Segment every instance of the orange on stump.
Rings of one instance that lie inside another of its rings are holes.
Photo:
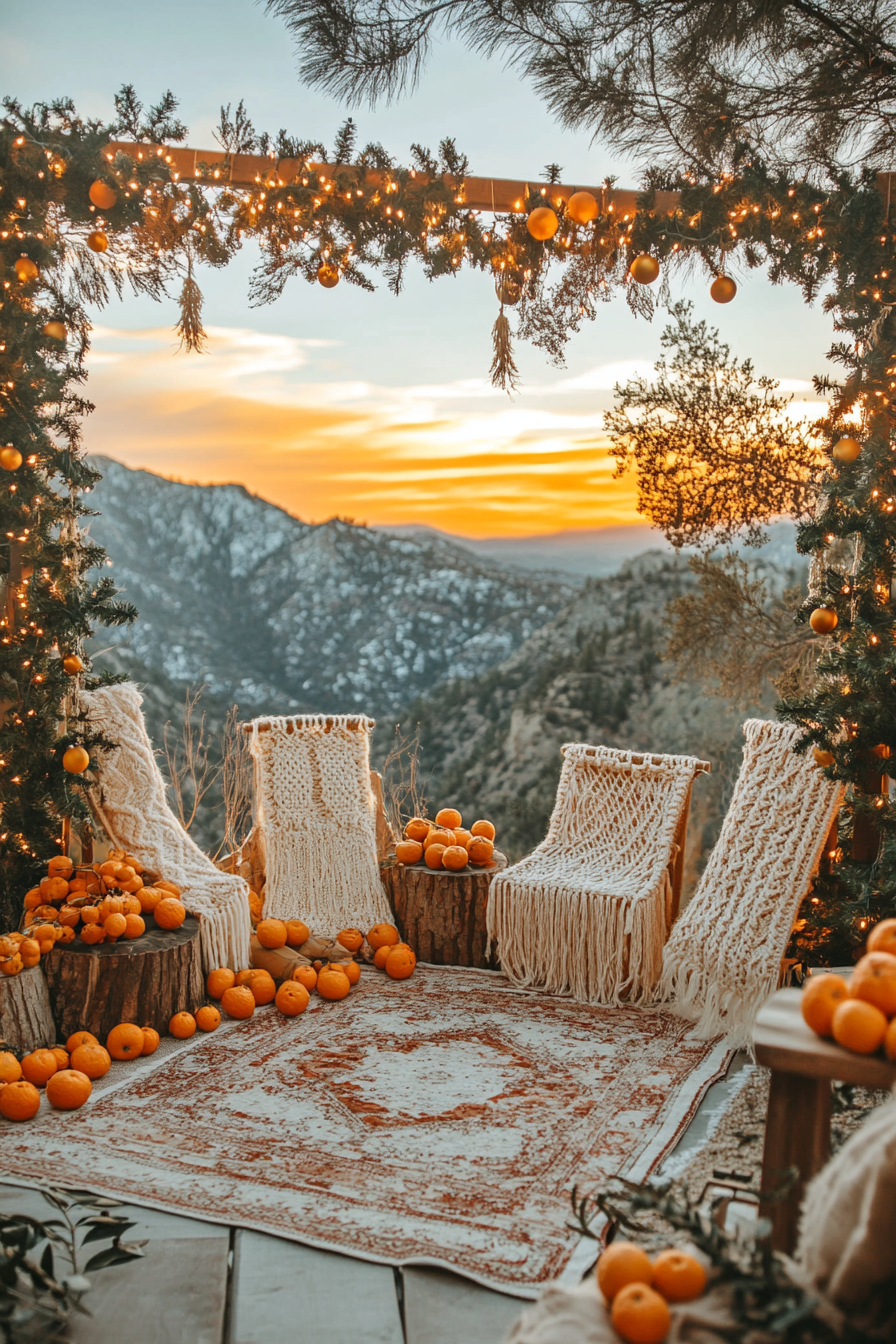
[[[51,858],[48,862],[48,866],[47,870],[50,877],[60,877],[67,878],[72,873],[74,866],[73,861],[70,857],[63,855],[59,855]]]
[[[896,956],[896,919],[885,919],[876,925],[868,935],[866,946],[868,952],[887,952]]]
[[[396,860],[400,863],[405,864],[413,864],[419,861],[423,854],[423,846],[421,842],[412,840],[405,840],[396,844],[395,851]]]
[[[431,828],[430,824],[427,820],[415,817],[408,821],[404,829],[404,834],[407,840],[423,843],[428,835]]]
[[[390,977],[397,980],[409,978],[412,974],[416,965],[416,957],[412,950],[406,945],[399,945],[390,949],[385,962],[385,970]]]
[[[437,826],[450,830],[462,825],[462,814],[456,809],[451,807],[442,809],[436,814],[435,821]]]
[[[109,915],[103,922],[103,927],[107,938],[112,939],[116,939],[125,933],[127,925],[126,918],[122,913],[115,913]]]
[[[55,1055],[51,1049],[39,1049],[24,1056],[21,1061],[22,1075],[26,1081],[38,1087],[45,1085],[47,1081],[58,1069],[59,1065]]]
[[[706,1287],[707,1275],[703,1265],[691,1254],[685,1251],[676,1249],[668,1249],[658,1255],[653,1264],[653,1286],[669,1302],[682,1302],[694,1300],[700,1296]]]
[[[68,1052],[62,1047],[58,1046],[56,1047],[51,1047],[52,1051],[56,1058],[57,1062],[57,1066],[60,1071],[69,1067],[70,1059]]]
[[[186,1011],[181,1011],[172,1016],[169,1023],[169,1033],[177,1039],[187,1039],[193,1036],[197,1028],[197,1022],[193,1015]]]
[[[889,1018],[896,1015],[896,957],[886,952],[869,952],[860,959],[849,982],[849,997],[869,1002],[878,1008]]]
[[[101,1078],[108,1072],[111,1065],[111,1058],[106,1049],[97,1043],[88,1042],[78,1046],[71,1054],[71,1068],[86,1074],[89,1079],[94,1080]]]
[[[22,1069],[20,1063],[11,1051],[1,1051],[0,1056],[0,1085],[16,1082],[22,1077]]]
[[[133,939],[142,935],[145,931],[145,922],[139,914],[131,912],[125,915],[126,928],[123,936],[127,939]]]
[[[364,942],[364,936],[360,930],[356,928],[346,928],[339,932],[336,937],[336,941],[343,947],[352,952],[359,950]]]
[[[213,1031],[220,1025],[221,1017],[219,1010],[213,1006],[209,1005],[204,1005],[197,1010],[195,1014],[196,1027],[205,1032],[209,1032]]]
[[[375,953],[373,964],[377,969],[384,970],[387,957],[392,950],[392,945],[385,945],[378,948]]]
[[[393,946],[400,941],[399,933],[396,927],[388,923],[381,923],[374,926],[367,934],[367,942],[374,951],[384,946]]]
[[[295,1016],[305,1011],[310,1001],[309,991],[300,983],[294,980],[283,981],[276,993],[275,1000],[275,1005],[282,1015]]]
[[[66,1050],[70,1056],[77,1047],[83,1044],[99,1044],[97,1037],[88,1031],[82,1030],[71,1034],[66,1043]]]
[[[496,833],[494,825],[490,821],[484,820],[479,820],[474,822],[470,829],[472,835],[485,838],[493,841]]]
[[[154,1028],[146,1026],[141,1029],[144,1039],[144,1044],[142,1054],[144,1056],[150,1055],[156,1051],[160,1043],[160,1035]]]
[[[665,1298],[645,1284],[636,1281],[621,1289],[614,1298],[611,1310],[611,1323],[626,1344],[661,1344],[668,1334],[671,1324],[671,1317]]]
[[[236,973],[231,968],[218,968],[209,973],[206,986],[208,995],[216,1000],[220,1000],[224,992],[236,983]]]
[[[859,1054],[872,1054],[882,1045],[887,1031],[887,1019],[883,1012],[872,1004],[859,999],[848,998],[835,1009],[832,1022],[832,1035],[838,1044]]]
[[[446,869],[452,871],[459,871],[468,865],[468,853],[466,847],[460,844],[456,844],[446,848],[442,854],[442,866]]]
[[[0,1090],[0,1114],[13,1121],[25,1121],[37,1114],[40,1106],[40,1093],[33,1084],[23,1079],[8,1084]]]
[[[448,830],[444,828],[434,828],[429,833],[427,837],[423,843],[424,847],[424,853],[432,846],[438,844],[442,845],[446,847],[455,843],[453,830]]]
[[[651,1285],[653,1281],[653,1266],[645,1251],[633,1242],[616,1240],[601,1253],[596,1266],[596,1275],[598,1288],[607,1300],[611,1301],[622,1288],[634,1283]]]
[[[256,935],[262,946],[268,949],[277,949],[284,946],[287,941],[287,925],[283,920],[270,918],[259,921],[256,930]]]
[[[97,945],[103,943],[106,938],[105,930],[102,925],[95,923],[85,923],[79,934],[79,940],[84,942],[89,945]]]
[[[127,1060],[139,1057],[143,1052],[145,1042],[142,1029],[138,1025],[127,1023],[121,1023],[111,1029],[107,1036],[106,1048],[112,1059],[119,1060]]]
[[[47,1100],[55,1109],[70,1110],[81,1108],[90,1096],[92,1091],[92,1084],[87,1075],[78,1070],[67,1068],[59,1071],[49,1079],[46,1088]]]
[[[475,836],[469,847],[468,853],[470,861],[477,865],[485,865],[491,861],[494,848],[492,841],[482,836]]]
[[[827,1037],[832,1036],[832,1024],[834,1012],[838,1005],[850,996],[846,981],[842,977],[832,974],[822,974],[809,977],[802,992],[800,1004],[802,1017],[808,1026],[820,1036]]]
[[[307,925],[300,919],[286,921],[287,936],[286,941],[287,945],[294,948],[300,947],[310,938],[310,931]]]
[[[154,912],[157,907],[165,897],[165,893],[155,887],[150,887],[144,886],[140,891],[138,895],[142,913],[146,914]]]
[[[182,889],[176,884],[164,879],[158,879],[155,883],[156,887],[176,898],[180,898],[182,894]]]
[[[236,1019],[249,1019],[253,1014],[256,1006],[254,997],[251,991],[246,985],[234,986],[226,990],[221,997],[221,1009],[230,1017]]]
[[[454,832],[455,840],[456,844],[461,845],[467,850],[473,838],[472,832],[461,827],[455,827]]]
[[[351,987],[348,977],[331,962],[322,969],[318,976],[317,989],[320,996],[328,1000],[341,1000],[349,994]]]
[[[92,924],[99,924],[100,920],[100,912],[98,907],[87,905],[80,908],[80,916],[82,921],[85,925]]]
[[[292,977],[293,981],[302,985],[309,993],[316,987],[317,979],[317,972],[314,967],[310,966],[300,966],[295,969]]]
[[[442,843],[436,843],[428,846],[425,851],[424,858],[427,867],[433,870],[437,870],[443,868],[443,856],[449,846]]]
[[[340,967],[349,980],[351,985],[357,984],[360,978],[361,969],[357,962],[350,960],[338,963]]]
[[[184,923],[186,916],[186,910],[181,901],[175,897],[167,897],[158,903],[153,913],[157,925],[161,928],[167,930],[174,930],[180,927]]]

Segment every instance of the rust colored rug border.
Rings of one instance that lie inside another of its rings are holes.
[[[316,1000],[301,1018],[285,1019],[270,1008],[246,1023],[228,1023],[211,1036],[167,1044],[151,1059],[115,1066],[82,1111],[65,1114],[47,1110],[26,1126],[0,1122],[6,1184],[16,1184],[15,1168],[49,1163],[56,1181],[191,1218],[245,1227],[377,1263],[444,1267],[500,1292],[536,1298],[548,1281],[576,1284],[594,1261],[598,1246],[570,1228],[569,1188],[594,1189],[613,1174],[644,1180],[674,1147],[712,1083],[725,1074],[731,1055],[722,1042],[695,1041],[690,1024],[655,1010],[597,1008],[512,987],[500,973],[421,967],[412,981],[397,984],[368,971],[350,1000],[338,1005]]]

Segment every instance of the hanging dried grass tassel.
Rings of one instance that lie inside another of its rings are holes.
[[[494,353],[491,368],[491,384],[509,392],[517,390],[518,371],[513,358],[510,324],[502,309],[492,331]]]
[[[193,277],[192,262],[190,262],[180,297],[180,319],[175,329],[180,339],[181,347],[200,354],[205,348],[206,336],[202,324],[201,315],[203,300],[200,288]]]

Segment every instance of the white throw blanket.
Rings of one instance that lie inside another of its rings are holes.
[[[258,823],[263,832],[266,858],[265,916],[302,919],[317,934],[332,936],[348,925],[366,930],[377,922],[393,920],[379,872],[376,833],[376,802],[370,779],[369,741],[374,722],[364,717],[316,715],[253,720],[250,747],[254,760]]]
[[[101,759],[98,785],[91,790],[91,802],[97,818],[114,844],[180,887],[187,911],[201,918],[200,935],[205,970],[226,966],[239,970],[248,967],[251,930],[247,884],[241,877],[221,873],[184,830],[168,805],[165,782],[158,767],[141,710],[142,698],[134,685],[127,683],[82,693],[82,702],[89,714],[91,723],[119,748]]]
[[[780,967],[800,904],[806,895],[843,796],[842,786],[827,779],[808,755],[798,756],[792,751],[800,731],[791,725],[748,719],[743,729],[746,740],[743,763],[721,832],[695,894],[674,926],[664,952],[662,993],[680,1015],[697,1021],[698,1036],[707,1039],[726,1033],[733,1049],[749,1045],[756,1013],[779,983]]]

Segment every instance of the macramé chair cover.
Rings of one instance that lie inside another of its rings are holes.
[[[300,918],[316,933],[331,936],[348,925],[367,929],[377,922],[393,920],[379,872],[376,835],[376,802],[370,780],[369,743],[374,721],[363,717],[310,715],[253,720],[249,747],[254,758],[258,824],[263,836],[266,862],[265,917]]]
[[[584,1001],[612,1005],[650,1002],[661,970],[671,891],[669,867],[676,834],[700,761],[688,756],[650,756],[599,746],[569,744],[562,746],[563,764],[547,838],[526,858],[496,875],[490,887],[486,924],[505,974],[518,986],[535,986]]]
[[[675,924],[665,949],[661,993],[677,1014],[696,1021],[698,1037],[708,1039],[725,1033],[733,1049],[749,1045],[756,1013],[779,983],[780,967],[800,905],[806,895],[843,796],[843,786],[826,778],[808,755],[797,756],[793,749],[801,733],[796,726],[750,719],[744,725],[744,759],[722,830],[691,901]]]
[[[134,685],[126,683],[81,693],[92,725],[102,731],[118,748],[103,757],[98,786],[91,790],[91,806],[113,843],[182,888],[182,899],[189,913],[200,916],[200,943],[205,970],[226,966],[239,970],[248,967],[251,930],[247,883],[240,877],[220,872],[189,836],[168,806],[165,782],[158,768],[141,709],[142,698]]]

